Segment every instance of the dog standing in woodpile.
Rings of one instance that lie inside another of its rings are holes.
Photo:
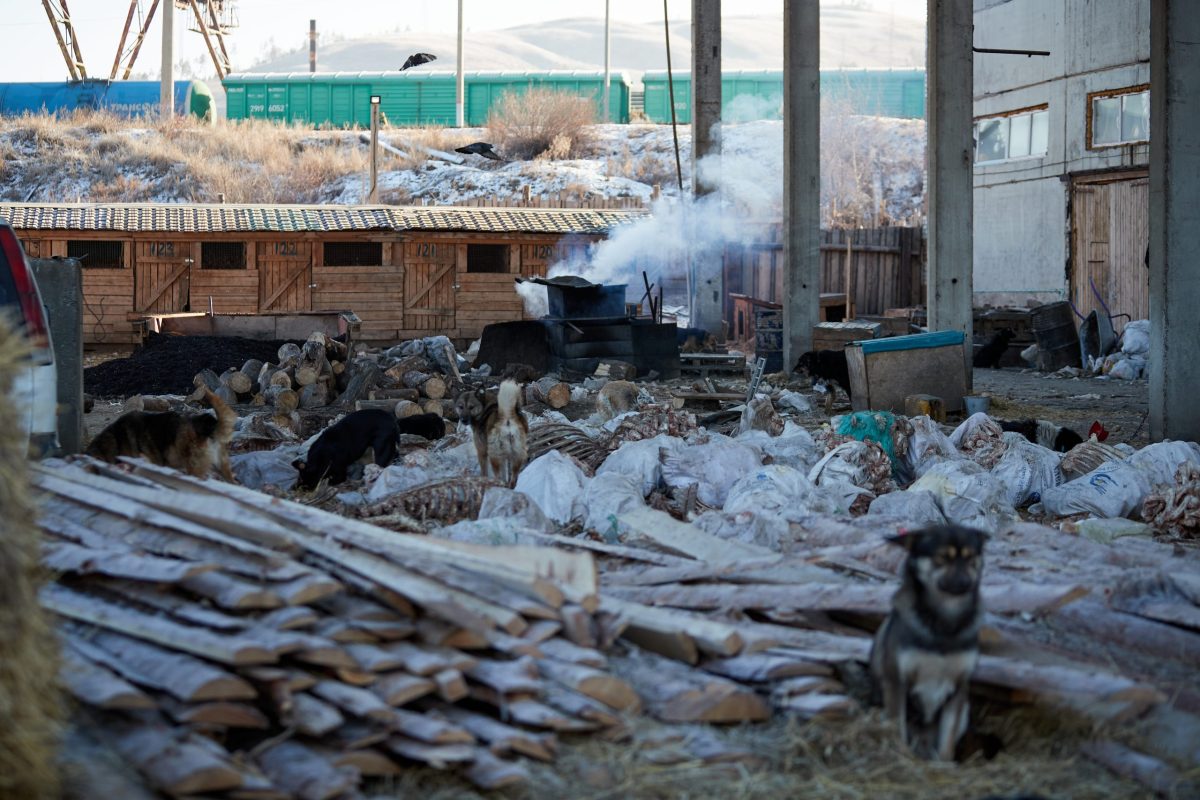
[[[482,477],[487,477],[489,473],[502,479],[510,488],[515,485],[517,475],[524,466],[527,459],[526,445],[528,425],[521,410],[521,385],[514,381],[506,380],[501,383],[495,402],[491,402],[483,389],[464,392],[455,400],[455,410],[460,420],[470,425]]]
[[[889,539],[909,552],[903,566],[901,587],[894,597],[892,610],[875,636],[870,657],[871,674],[881,691],[886,714],[899,723],[901,741],[918,757],[934,760],[953,761],[957,744],[967,730],[969,718],[969,680],[979,658],[979,634],[983,613],[979,593],[986,533],[954,524],[908,532]]]
[[[226,482],[236,483],[229,463],[229,445],[232,439],[238,414],[210,390],[205,388],[204,396],[213,413],[186,414],[174,411],[156,412],[131,411],[119,417],[96,436],[86,450],[88,455],[114,464],[120,457],[142,457],[157,465],[170,467],[200,478],[207,477],[215,465]]]

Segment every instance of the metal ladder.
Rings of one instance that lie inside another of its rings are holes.
[[[756,361],[752,371],[751,378],[746,399],[747,404],[752,400],[760,384],[764,374],[767,360],[765,357],[759,357]]]

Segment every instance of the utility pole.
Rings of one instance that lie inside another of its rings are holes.
[[[459,129],[465,126],[464,81],[463,67],[464,63],[463,40],[463,0],[458,0],[457,50],[456,63],[456,125]]]
[[[604,44],[604,78],[603,101],[603,114],[602,121],[606,123],[611,122],[610,115],[610,64],[611,60],[610,15],[610,0],[605,0],[605,21]]]
[[[717,188],[712,160],[720,158],[721,66],[721,0],[692,0],[692,110],[693,158],[692,181],[693,194],[697,199],[715,192]],[[691,316],[691,324],[720,337],[725,314],[725,294],[722,252],[692,252],[690,260],[694,276]],[[703,159],[710,159],[703,176],[699,165]]]
[[[368,203],[375,204],[378,200],[378,140],[381,96],[373,94],[370,98],[370,184],[368,196]]]
[[[311,18],[309,30],[309,72],[314,74],[317,70],[317,33],[316,20]]]
[[[160,114],[164,120],[170,119],[174,114],[173,46],[175,9],[174,0],[164,0],[163,5],[163,24],[162,29]]]

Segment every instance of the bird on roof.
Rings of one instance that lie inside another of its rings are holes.
[[[418,52],[409,56],[399,70],[402,71],[436,60],[438,56],[431,54]]]
[[[465,146],[454,149],[458,153],[478,155],[491,160],[503,161],[507,160],[497,153],[496,153],[492,144],[484,142],[476,142]]]

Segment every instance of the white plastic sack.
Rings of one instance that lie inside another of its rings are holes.
[[[1102,518],[1128,517],[1138,511],[1146,497],[1155,485],[1173,483],[1176,469],[1187,460],[1200,466],[1200,446],[1190,442],[1167,441],[1148,446],[1121,461],[1106,462],[1088,474],[1043,493],[1042,506],[1046,513],[1055,516],[1065,516],[1080,513],[1089,513]]]
[[[927,415],[921,415],[908,419],[914,431],[909,439],[909,447],[904,459],[911,474],[917,477],[924,475],[926,471],[935,464],[945,460],[955,460],[963,458],[951,442],[949,437],[943,433],[938,424]]]
[[[761,464],[761,457],[756,449],[723,436],[713,435],[708,443],[683,447],[676,453],[664,457],[662,468],[664,482],[670,487],[685,488],[693,484],[698,484],[697,498],[702,502],[712,507],[724,507],[730,487],[744,475],[757,469]]]
[[[891,492],[880,496],[872,502],[868,514],[872,516],[887,516],[901,519],[920,527],[945,524],[946,519],[938,504],[938,500],[932,492],[926,490],[910,489],[906,491]]]
[[[668,456],[676,454],[685,446],[683,440],[662,434],[651,439],[627,442],[623,444],[607,458],[596,471],[597,475],[616,473],[640,477],[643,497],[647,496],[660,484],[662,477],[662,460],[661,455],[664,451]]]
[[[1028,441],[1019,433],[1007,432],[1001,437],[1006,449],[1003,455],[992,470],[992,475],[999,479],[1005,487],[1007,500],[1013,507],[1020,507],[1031,502],[1037,502],[1045,490],[1063,484],[1063,475],[1060,468],[1061,454]]]
[[[949,437],[950,443],[956,448],[962,449],[964,441],[976,434],[982,436],[994,434],[997,439],[1002,431],[996,422],[985,412],[979,412],[970,416],[957,427]]]
[[[428,467],[402,463],[391,465],[382,470],[378,477],[370,487],[366,496],[367,502],[373,503],[379,502],[398,493],[422,484],[439,479],[430,475]]]
[[[812,412],[812,405],[808,398],[801,394],[790,390],[786,390],[780,393],[776,402],[777,406],[781,409],[788,409],[803,414],[807,414]]]
[[[1118,359],[1107,372],[1110,377],[1121,380],[1136,380],[1143,377],[1148,363],[1144,357],[1133,356]]]
[[[532,461],[520,472],[515,488],[532,499],[549,519],[560,524],[565,524],[584,515],[582,497],[588,478],[575,461],[556,450],[552,450]]]
[[[1007,500],[1005,486],[995,477],[973,462],[963,461],[948,461],[933,465],[908,491],[919,490],[929,491],[934,495],[943,514],[949,522],[995,532],[1016,519],[1015,510]]]
[[[737,514],[744,512],[778,516],[790,522],[797,522],[811,514],[833,513],[840,510],[837,502],[818,489],[803,473],[791,467],[773,464],[760,468],[738,480],[730,489],[724,508],[725,514]]]
[[[257,490],[270,486],[289,491],[298,483],[298,473],[291,463],[298,458],[303,450],[303,445],[291,445],[277,448],[273,450],[248,452],[230,456],[230,465],[236,479],[243,486]]]
[[[557,526],[548,519],[535,501],[524,493],[502,487],[492,487],[487,490],[483,497],[478,517],[478,520],[495,519],[506,519],[535,531],[553,533]]]
[[[519,519],[500,517],[474,520],[464,520],[449,526],[430,529],[428,536],[473,544],[496,546],[516,545],[537,546],[545,546],[545,541],[538,536],[538,532],[528,529]]]
[[[1122,334],[1121,345],[1121,351],[1129,355],[1147,355],[1150,350],[1150,320],[1136,320],[1126,325]]]
[[[613,472],[594,477],[588,484],[583,494],[583,503],[585,510],[585,527],[598,532],[609,542],[617,541],[619,534],[618,518],[621,514],[645,505],[639,477]]]
[[[863,441],[851,440],[842,443],[829,452],[812,467],[807,476],[810,481],[819,486],[823,486],[829,481],[842,481],[869,490],[875,488],[877,476],[871,475],[871,467],[881,459],[886,460],[886,456],[877,455],[878,451],[872,452],[872,447]],[[887,468],[889,476],[885,482],[894,487],[890,481],[890,461]]]
[[[736,441],[757,448],[765,459],[770,457],[771,463],[786,465],[807,473],[822,456],[821,449],[808,431],[793,422],[787,421],[783,433],[778,436],[773,437],[763,431],[751,431],[737,436]]]

